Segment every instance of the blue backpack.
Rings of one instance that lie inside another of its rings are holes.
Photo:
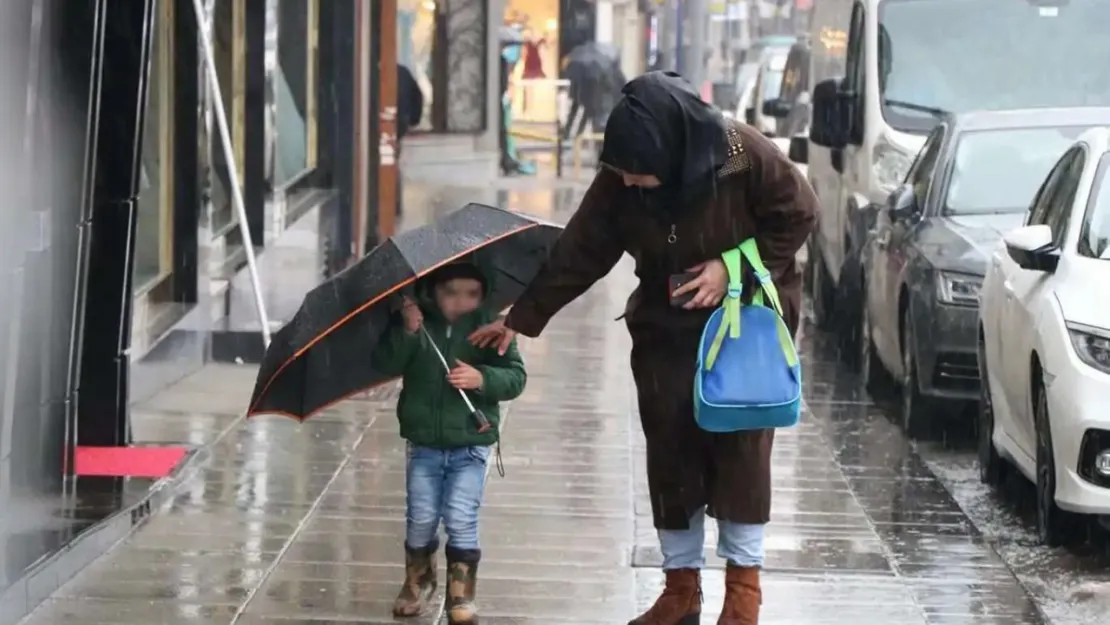
[[[801,410],[801,367],[793,338],[783,319],[781,303],[769,272],[763,263],[754,239],[747,239],[739,247],[721,255],[729,274],[728,290],[721,306],[710,316],[700,340],[694,391],[695,419],[701,429],[712,432],[724,432],[789,427],[797,424]],[[747,261],[760,283],[749,304],[742,304],[742,259]]]

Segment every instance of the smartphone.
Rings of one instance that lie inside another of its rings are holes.
[[[671,307],[681,308],[691,301],[697,291],[691,291],[681,295],[676,298],[672,294],[680,287],[698,277],[699,272],[686,272],[684,273],[671,275],[668,280],[668,294]]]

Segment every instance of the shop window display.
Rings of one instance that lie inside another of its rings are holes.
[[[172,266],[172,226],[173,186],[172,152],[173,140],[173,84],[172,47],[173,13],[171,3],[159,3],[155,23],[148,92],[142,139],[139,192],[137,202],[136,230],[133,284],[136,291],[146,290],[170,274]]]

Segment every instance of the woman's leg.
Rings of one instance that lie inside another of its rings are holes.
[[[705,560],[704,555],[705,533],[704,523],[705,519],[705,513],[704,508],[695,512],[690,518],[688,529],[678,530],[660,529],[658,532],[663,560],[663,571],[678,569],[694,569],[699,570],[704,567]]]
[[[754,625],[758,623],[761,601],[760,571],[764,561],[764,535],[765,525],[737,523],[725,520],[718,520],[719,536],[717,554],[727,561],[724,603],[718,625]]]
[[[436,588],[436,565],[435,558],[438,547],[437,535],[442,504],[445,462],[445,456],[441,450],[416,446],[409,444],[406,468],[406,577],[394,605],[394,615],[399,616],[417,616],[425,610]]]
[[[659,529],[658,533],[663,560],[662,566],[665,576],[665,586],[662,593],[649,610],[632,621],[628,625],[697,625],[700,620],[701,603],[700,570],[704,566],[705,512],[703,507],[690,516],[688,528],[679,530]]]
[[[448,539],[446,550],[448,570],[448,588],[446,604],[448,623],[452,625],[463,625],[477,622],[478,613],[475,601],[478,565],[481,557],[479,538],[479,512],[484,493],[486,472],[490,451],[490,447],[476,446],[450,449],[444,485],[443,512],[444,523]]]

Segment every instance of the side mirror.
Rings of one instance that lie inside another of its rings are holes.
[[[912,184],[904,184],[889,196],[888,203],[888,207],[890,211],[892,220],[900,220],[913,218],[918,215],[921,210],[917,203],[917,198]]]
[[[799,164],[808,164],[808,152],[809,138],[805,135],[795,135],[790,138],[788,150],[788,158],[792,161]]]
[[[786,118],[790,113],[792,108],[789,103],[779,98],[774,98],[769,100],[763,101],[762,110],[763,115],[779,119]]]
[[[744,114],[745,116],[744,120],[746,124],[751,125],[755,124],[755,107],[747,107]]]
[[[1025,226],[1012,231],[1003,236],[1003,240],[1008,254],[1022,269],[1052,273],[1056,270],[1059,259],[1058,251],[1053,244],[1053,237],[1051,229],[1048,225],[1040,224]]]
[[[835,149],[843,148],[846,144],[846,130],[844,122],[845,117],[844,112],[845,102],[840,93],[840,79],[834,78],[820,81],[814,86],[811,104],[812,114],[809,139],[819,146]]]

